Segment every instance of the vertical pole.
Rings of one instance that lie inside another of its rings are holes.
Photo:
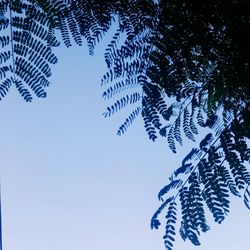
[[[1,187],[0,189],[0,250],[2,250],[2,221],[1,206]]]

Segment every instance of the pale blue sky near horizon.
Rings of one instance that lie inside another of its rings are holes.
[[[116,130],[127,114],[126,110],[109,118],[103,118],[102,113],[107,105],[101,97],[100,79],[106,68],[103,57],[103,46],[99,46],[94,57],[88,55],[86,47],[74,46],[68,49],[61,47],[55,50],[60,62],[53,67],[52,85],[47,89],[48,97],[44,99],[36,99],[31,103],[25,103],[13,87],[10,92],[0,103],[1,122],[0,127],[1,134],[0,153],[3,230],[3,250],[10,250],[164,250],[161,230],[155,231],[150,230],[150,219],[160,203],[157,199],[158,191],[163,187],[174,168],[179,165],[185,153],[189,151],[190,142],[186,142],[177,155],[171,154],[165,140],[160,140],[154,143],[148,139],[140,116],[123,137],[116,136]],[[211,230],[201,237],[202,245],[197,248],[188,242],[184,243],[178,236],[174,250],[232,250],[236,249],[249,250],[248,235],[248,226],[250,222],[250,213],[241,199],[232,200],[231,212],[223,225],[217,225],[210,221]],[[164,231],[164,219],[162,227]]]

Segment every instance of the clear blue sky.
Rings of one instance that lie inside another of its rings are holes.
[[[48,88],[48,98],[40,100],[35,99],[32,103],[25,103],[13,87],[10,93],[0,104],[1,120],[0,125],[0,159],[2,188],[3,250],[164,250],[161,231],[151,231],[150,226],[151,216],[160,203],[157,200],[157,193],[165,184],[171,171],[180,163],[187,148],[182,149],[177,156],[170,153],[164,140],[153,143],[148,140],[140,117],[123,137],[116,136],[116,130],[128,113],[126,112],[104,119],[101,115],[107,105],[101,98],[100,78],[105,71],[102,47],[93,58],[87,54],[87,48],[75,48],[67,49],[61,48],[56,51],[60,61],[53,69],[53,85]],[[195,247],[177,238],[175,250],[221,250],[250,249],[248,239],[249,231],[250,213],[239,198],[238,201],[232,203],[232,212],[223,224],[218,226],[210,221],[212,230],[204,236],[200,247]]]

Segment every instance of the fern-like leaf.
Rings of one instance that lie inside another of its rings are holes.
[[[174,201],[173,201],[169,204],[168,211],[166,217],[166,221],[165,234],[163,237],[165,246],[167,250],[172,250],[173,248],[173,243],[175,240],[175,234],[176,236],[175,230],[175,226],[177,219],[177,212],[176,214],[177,207],[176,209],[177,203]]]
[[[245,188],[244,197],[244,202],[247,208],[250,209],[250,187],[249,189],[250,186],[247,186],[246,190]]]
[[[158,194],[158,199],[162,201],[163,201],[163,198],[161,198],[165,195],[171,190],[175,188],[179,188],[182,184],[182,180],[178,179],[176,180],[171,180],[171,182],[169,184],[162,188]]]
[[[141,97],[140,93],[136,93],[138,92],[131,94],[132,95],[127,95],[119,100],[117,100],[114,104],[109,107],[107,107],[107,110],[104,114],[103,112],[104,117],[110,116],[112,115],[129,104],[132,104],[139,101],[141,98]]]
[[[124,123],[120,126],[117,132],[118,135],[120,135],[124,134],[131,125],[136,118],[141,112],[141,107],[137,107],[126,119]]]
[[[172,197],[174,196],[170,197],[165,201],[164,201],[154,214],[152,217],[151,222],[151,229],[158,229],[160,225],[160,223],[158,217],[167,205],[173,201],[174,197]]]

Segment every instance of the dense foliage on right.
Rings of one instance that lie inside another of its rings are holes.
[[[183,159],[181,167],[174,171],[165,187],[160,190],[158,197],[162,203],[153,216],[151,222],[151,227],[157,229],[160,225],[160,214],[165,215],[166,221],[164,240],[166,249],[172,250],[177,229],[184,240],[188,239],[195,245],[200,245],[199,238],[200,233],[210,230],[206,218],[207,213],[211,213],[216,223],[220,223],[225,219],[230,210],[230,195],[242,197],[246,206],[250,209],[250,175],[249,170],[250,150],[248,141],[250,137],[250,51],[249,47],[250,41],[248,34],[250,30],[250,4],[246,1],[187,1],[183,0],[175,1],[160,1],[157,7],[157,14],[144,32],[131,40],[127,40],[131,47],[126,46],[119,49],[115,48],[113,41],[107,51],[108,66],[109,70],[103,80],[104,84],[108,83],[109,77],[116,80],[104,93],[104,97],[113,97],[121,90],[131,91],[138,87],[142,89],[142,95],[136,92],[119,99],[113,105],[109,106],[105,115],[109,116],[128,104],[139,103],[118,130],[118,134],[124,133],[138,114],[142,114],[146,130],[150,139],[154,141],[159,136],[166,137],[170,149],[176,153],[178,144],[183,145],[184,136],[194,142],[198,132],[207,133],[196,148],[190,148],[190,153]]]

